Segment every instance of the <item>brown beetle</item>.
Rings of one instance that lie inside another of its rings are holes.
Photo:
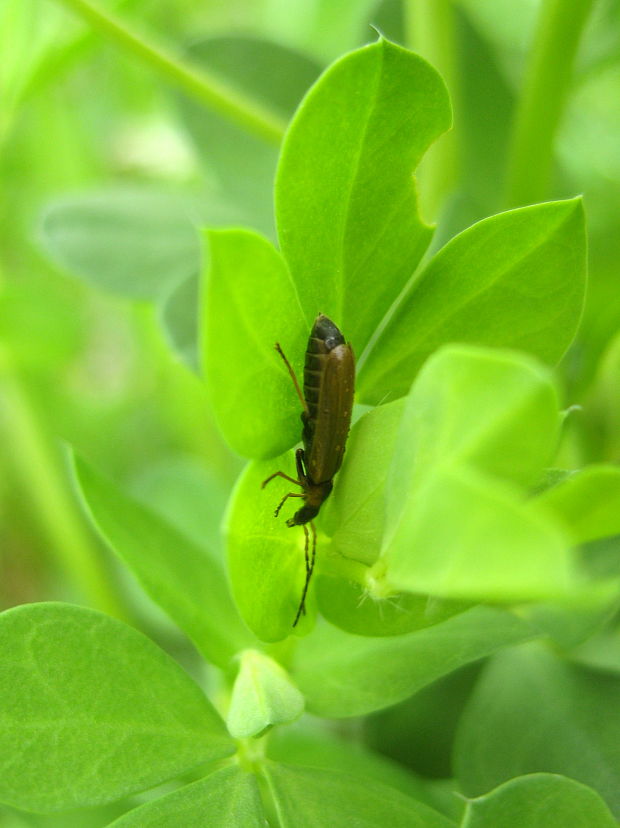
[[[263,481],[262,488],[276,477],[281,477],[301,487],[302,493],[290,492],[283,497],[275,511],[276,518],[285,502],[290,497],[303,498],[305,504],[286,522],[289,527],[302,525],[305,533],[305,552],[306,578],[299,607],[293,623],[294,628],[305,609],[305,601],[316,558],[316,529],[312,521],[333,489],[333,478],[341,466],[350,424],[354,391],[355,365],[353,351],[336,325],[322,313],[318,315],[312,327],[305,355],[303,395],[294,371],[279,344],[275,345],[289,372],[302,405],[302,440],[304,447],[296,450],[296,462],[297,480],[281,471],[276,472]],[[308,522],[312,532],[312,553],[309,552]]]

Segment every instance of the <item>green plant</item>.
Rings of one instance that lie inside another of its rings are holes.
[[[129,191],[64,198],[46,208],[40,233],[47,256],[99,287],[159,305],[161,322],[175,350],[203,370],[210,409],[229,447],[248,461],[229,497],[224,522],[225,560],[220,551],[218,484],[181,466],[170,471],[163,490],[154,483],[128,490],[96,471],[80,443],[72,464],[83,505],[98,532],[151,598],[191,641],[203,660],[192,677],[143,633],[95,609],[54,602],[15,606],[0,617],[0,801],[16,809],[47,813],[105,805],[173,780],[173,787],[110,821],[113,826],[394,825],[445,828],[613,826],[620,811],[620,766],[615,746],[620,735],[617,636],[620,468],[606,461],[569,465],[572,412],[554,368],[570,348],[582,317],[586,286],[586,233],[580,197],[514,207],[459,229],[469,208],[442,228],[449,241],[429,252],[433,229],[420,218],[413,172],[428,148],[452,124],[449,97],[442,78],[423,58],[383,37],[336,60],[318,79],[314,61],[260,41],[215,40],[192,51],[196,63],[224,76],[240,53],[280,73],[267,106],[264,77],[254,78],[256,103],[152,50],[81,0],[66,1],[164,72],[193,95],[178,102],[221,176],[220,193],[169,194]],[[300,375],[310,323],[320,310],[336,320],[357,354],[357,407],[342,470],[319,518],[318,561],[305,616],[291,629],[304,579],[303,534],[272,518],[278,493],[259,485],[275,468],[294,470],[292,447],[300,440],[299,405],[273,343],[279,341]],[[190,204],[204,226],[200,288],[197,292],[198,246],[187,216]],[[330,723],[354,719],[360,739],[341,739]],[[196,482],[207,489],[198,509],[184,502]],[[268,195],[275,160],[276,247]],[[418,741],[427,726],[435,746],[426,761]],[[540,158],[532,188],[540,187],[548,159]],[[544,24],[551,39],[555,6],[549,2]],[[518,149],[510,173],[522,188]],[[278,157],[275,143],[294,108]],[[584,3],[574,31],[575,42],[587,10]]]

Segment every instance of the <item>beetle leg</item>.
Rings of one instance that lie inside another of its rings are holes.
[[[296,469],[298,476],[298,480],[303,487],[307,489],[309,485],[309,481],[305,465],[305,454],[304,449],[300,448],[295,451]]]
[[[261,485],[261,488],[263,488],[272,480],[276,477],[281,477],[294,484],[302,486],[303,485],[300,481],[289,476],[281,471],[277,471],[264,480]]]
[[[274,517],[278,517],[280,511],[286,500],[290,497],[297,497],[297,498],[306,496],[302,493],[287,493],[282,499],[278,505],[274,513]]]
[[[312,521],[310,525],[312,533],[312,553],[310,557],[309,552],[309,534],[306,524],[303,525],[305,536],[305,549],[306,577],[299,607],[294,621],[292,627],[296,626],[302,613],[306,614],[305,602],[309,585],[313,572],[316,555],[316,529]]]
[[[308,406],[300,387],[298,380],[292,367],[278,342],[275,343],[275,348],[282,358],[287,368],[295,387],[296,392],[299,398],[303,408],[307,415],[309,413]]]

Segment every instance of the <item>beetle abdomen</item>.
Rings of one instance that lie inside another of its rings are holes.
[[[341,465],[350,422],[353,397],[354,373],[354,360],[352,350],[335,324],[323,315],[318,315],[311,331],[306,352],[304,374],[304,397],[309,411],[302,414],[304,426],[302,436],[304,444],[308,475],[314,484],[318,484],[332,478]]]
[[[321,314],[316,319],[310,334],[305,356],[304,377],[304,397],[308,406],[309,415],[306,419],[312,431],[318,415],[318,408],[322,381],[327,357],[330,351],[337,346],[345,343],[344,337],[335,324],[325,316]]]

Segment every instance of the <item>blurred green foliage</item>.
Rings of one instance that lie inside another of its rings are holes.
[[[507,808],[534,826],[539,802],[558,801],[544,825],[607,828],[618,814],[617,722],[600,711],[617,709],[618,469],[620,458],[620,0],[545,0],[504,4],[483,0],[204,0],[106,0],[98,18],[82,0],[3,0],[0,20],[0,610],[37,601],[69,601],[91,609],[53,609],[51,618],[77,651],[88,651],[87,631],[102,626],[112,655],[121,636],[157,694],[198,710],[191,734],[177,720],[170,744],[192,744],[174,767],[148,768],[124,788],[122,774],[103,776],[100,801],[109,801],[176,773],[192,783],[195,765],[233,749],[209,703],[147,639],[94,610],[128,621],[153,637],[200,681],[221,713],[238,651],[268,641],[260,672],[271,697],[245,698],[252,730],[294,718],[299,687],[311,713],[328,718],[374,715],[365,726],[355,718],[324,734],[319,726],[274,736],[258,784],[247,772],[256,756],[181,789],[149,804],[150,793],[115,806],[47,817],[0,809],[1,828],[105,826],[131,806],[147,802],[119,825],[174,824],[180,810],[194,820],[236,798],[250,826],[267,786],[284,824],[296,824],[295,802],[305,798],[307,824],[319,824],[331,802],[333,825],[351,823],[343,801],[355,801],[379,824],[497,828]],[[318,609],[329,622],[293,645],[286,639],[303,580],[301,548],[283,523],[272,521],[273,497],[257,488],[271,470],[294,467],[287,450],[298,437],[297,405],[277,357],[254,343],[280,339],[298,369],[309,324],[318,309],[335,315],[362,357],[359,388],[366,404],[407,396],[360,417],[351,434],[346,463],[320,528],[328,559],[301,631],[310,630]],[[585,590],[582,604],[520,608],[519,617],[500,608],[469,608],[469,600],[507,598],[506,570],[479,556],[475,569],[454,567],[464,549],[476,550],[486,513],[495,515],[525,576],[508,598],[548,597],[559,580],[569,594],[585,570],[608,579],[603,591]],[[276,180],[280,136],[303,96],[329,62],[377,37],[371,26],[425,58],[441,72],[452,102],[453,128],[437,140],[420,164],[417,193],[409,177],[426,146],[450,124],[447,96],[435,73],[404,51],[379,45],[341,62],[331,82],[319,81],[286,139]],[[529,357],[468,346],[442,350],[410,385],[425,358],[448,339],[524,350],[558,364],[557,381]],[[7,803],[46,807],[36,771],[48,748],[41,744],[21,791],[4,792]],[[424,80],[435,107],[412,121],[418,101],[401,96],[395,78]],[[348,129],[336,147],[325,114],[353,99]],[[585,279],[580,193],[589,230],[589,286],[577,337]],[[582,472],[539,485],[534,503],[525,488],[540,482],[544,465]],[[442,557],[425,557],[424,523],[443,532]],[[434,472],[421,494],[412,458],[421,451]],[[389,734],[409,733],[422,754],[409,761]],[[19,609],[5,616],[27,636],[38,620]],[[83,747],[70,743],[58,789],[72,784],[71,757]],[[452,774],[472,799],[463,815],[454,800]],[[101,680],[92,662],[80,665],[78,684]],[[87,517],[87,512],[141,586],[129,578]],[[441,454],[458,438],[468,447],[448,464]],[[392,568],[393,596],[379,594],[385,565]],[[557,451],[558,397],[569,407]],[[545,632],[556,651],[532,644],[509,649]],[[26,674],[35,655],[26,648],[14,658]],[[211,79],[220,97],[205,95],[195,77]],[[132,730],[108,698],[110,722]],[[531,731],[519,758],[505,747]],[[195,609],[208,592],[211,615],[197,618]],[[229,548],[226,562],[221,527],[237,479],[226,521]],[[540,200],[556,204],[488,216]],[[223,673],[204,668],[189,640]],[[384,315],[402,289],[404,302],[384,321]],[[207,271],[213,277],[208,296],[198,282]],[[279,663],[289,670],[291,685],[280,685]],[[416,569],[406,563],[411,546],[419,550]],[[156,732],[150,757],[166,749]],[[239,454],[257,458],[243,473]],[[424,259],[431,221],[438,226]],[[481,362],[494,376],[481,383]],[[478,677],[478,662],[496,653]],[[479,279],[468,294],[467,273]]]

